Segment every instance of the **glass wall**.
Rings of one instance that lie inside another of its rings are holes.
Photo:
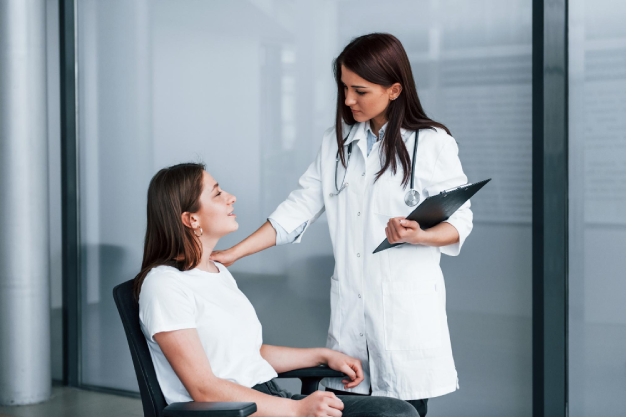
[[[626,222],[624,217],[626,201],[626,91],[626,3],[618,0],[571,0],[569,24],[569,185],[570,206],[569,217],[569,388],[570,416],[574,417],[591,415],[624,416],[624,394],[626,390],[626,286]]]
[[[125,338],[111,295],[112,286],[132,278],[140,269],[145,219],[145,197],[149,179],[160,167],[185,161],[205,161],[208,170],[226,190],[236,195],[239,231],[219,243],[227,248],[255,230],[287,195],[316,154],[324,130],[333,124],[336,92],[330,62],[353,37],[378,30],[395,34],[407,49],[426,112],[449,127],[459,144],[461,161],[470,180],[494,179],[473,201],[475,228],[459,257],[441,259],[447,283],[448,319],[461,390],[432,401],[430,415],[467,414],[469,409],[486,416],[530,416],[532,407],[531,350],[531,0],[316,1],[197,1],[151,0],[116,1],[78,0],[79,115],[82,264],[82,379],[85,384],[132,390],[138,389]],[[300,244],[278,247],[241,260],[230,268],[242,289],[252,301],[264,327],[266,343],[305,347],[325,345],[329,319],[329,290],[334,261],[325,216],[320,217]],[[284,382],[289,389],[299,390],[295,382]]]
[[[62,208],[60,122],[60,73],[59,50],[59,5],[58,0],[46,0],[47,61],[48,127],[48,168],[50,243],[50,249],[51,329],[51,376],[54,381],[63,381],[63,325],[62,240]]]

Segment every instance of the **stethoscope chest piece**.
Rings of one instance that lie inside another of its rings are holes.
[[[419,202],[420,197],[419,192],[414,189],[410,189],[406,194],[404,200],[406,205],[410,207],[412,207],[416,206]]]

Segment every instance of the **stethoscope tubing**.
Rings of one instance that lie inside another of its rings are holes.
[[[413,156],[411,166],[410,188],[410,190],[414,190],[414,176],[416,159],[416,155],[418,143],[419,135],[419,130],[415,132],[415,140],[413,152]]]
[[[417,150],[419,139],[419,130],[415,132],[415,141],[413,151],[413,155],[411,164],[410,188],[405,199],[405,203],[408,206],[413,206],[417,204],[415,200],[412,205],[408,203],[409,195],[413,195],[418,194],[414,188],[414,177],[416,158]],[[345,179],[349,165],[352,152],[353,141],[348,146],[348,153],[346,163],[346,167],[340,188],[337,184],[338,169],[340,158],[338,149],[336,158],[335,183],[336,193],[331,193],[330,197],[339,195],[348,184],[345,183]],[[353,124],[348,134],[344,139],[344,143],[349,137],[354,126]]]

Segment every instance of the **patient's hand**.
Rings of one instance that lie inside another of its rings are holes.
[[[297,408],[296,415],[299,417],[341,417],[344,406],[342,401],[331,392],[321,391],[317,391],[312,394],[296,402]]]
[[[210,261],[216,261],[227,267],[228,267],[238,260],[239,258],[234,248],[229,249],[220,251],[213,251],[210,256]]]
[[[327,364],[332,369],[342,372],[347,375],[349,379],[342,380],[345,389],[353,388],[359,385],[364,380],[362,365],[360,360],[334,350],[328,349],[326,355]]]

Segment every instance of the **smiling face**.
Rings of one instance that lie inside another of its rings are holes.
[[[197,212],[190,215],[192,228],[201,227],[203,230],[203,236],[218,239],[228,234],[237,230],[239,226],[237,223],[233,205],[236,201],[236,197],[221,189],[219,185],[215,180],[208,172],[203,171],[203,187],[199,202],[200,202],[200,208]]]
[[[390,101],[399,95],[401,88],[399,82],[387,88],[367,81],[349,69],[342,65],[341,68],[341,80],[343,85],[345,96],[345,105],[351,108],[354,119],[358,122],[364,122],[374,118],[381,121],[386,121],[386,111]]]

